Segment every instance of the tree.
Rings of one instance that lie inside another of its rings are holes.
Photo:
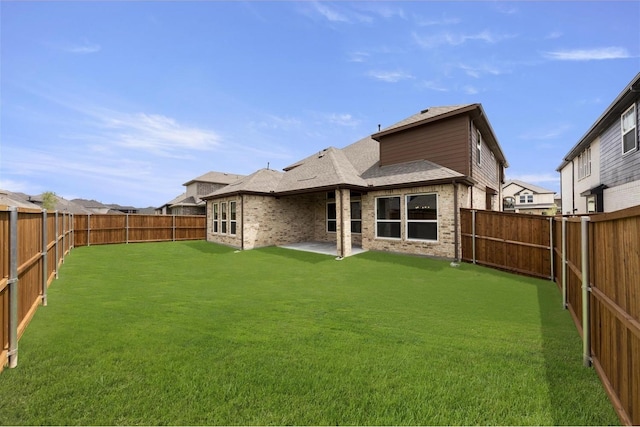
[[[57,201],[56,193],[49,191],[42,193],[42,205],[43,209],[45,209],[49,211],[51,211],[55,210],[56,205]]]

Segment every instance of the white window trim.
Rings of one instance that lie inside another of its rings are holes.
[[[481,165],[481,160],[482,138],[481,133],[478,129],[477,132],[476,150],[477,158],[477,165]]]
[[[638,148],[637,122],[638,119],[637,114],[635,102],[630,107],[621,114],[620,119],[621,143],[622,156],[625,156],[635,152]],[[633,148],[625,152],[624,149],[624,137],[625,133],[623,129],[623,117],[632,109],[634,114],[633,127],[634,128],[630,128],[626,133],[634,132],[635,138],[635,144]]]
[[[402,206],[400,210],[401,214],[401,218],[396,220],[395,219],[391,220],[379,220],[377,213],[378,209],[378,205],[377,200],[383,198],[387,199],[388,198],[398,198],[401,205],[402,203],[402,195],[389,195],[387,196],[379,196],[374,198],[375,210],[374,214],[375,216],[375,238],[378,239],[398,241],[402,240]],[[400,223],[400,237],[396,237],[378,236],[378,224],[380,221],[385,223],[389,222]]]
[[[212,209],[212,222],[213,224],[212,229],[212,233],[215,234],[220,234],[219,217],[219,205],[217,202],[212,204],[213,208]]]
[[[439,242],[439,225],[438,214],[439,200],[438,193],[416,193],[412,194],[405,194],[405,203],[404,216],[406,239],[408,241],[412,241],[431,242],[435,243]],[[424,195],[436,195],[436,220],[410,220],[408,213],[408,198],[414,196],[421,196]],[[409,223],[436,223],[436,231],[437,239],[429,239],[409,238]]]
[[[227,206],[227,202],[221,202],[220,205],[221,205],[220,216],[220,234],[228,234],[228,225],[227,223],[228,219]]]

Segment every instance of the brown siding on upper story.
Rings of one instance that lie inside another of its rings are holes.
[[[484,132],[480,131],[482,142],[480,152],[480,164],[478,164],[477,149],[476,145],[477,141],[478,129],[473,122],[471,125],[471,159],[472,157],[471,175],[481,185],[487,186],[496,191],[499,192],[501,188],[501,176],[500,172],[501,166],[495,155],[491,150],[486,141]]]
[[[437,164],[451,169],[465,175],[470,175],[469,152],[469,119],[467,115],[463,115],[432,123],[380,138],[380,166],[419,160],[428,160]]]

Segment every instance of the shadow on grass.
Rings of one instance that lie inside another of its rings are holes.
[[[450,267],[450,261],[446,261],[442,259],[436,259],[418,255],[398,254],[375,251],[369,251],[353,256],[354,258],[383,263],[391,264],[395,266],[401,266],[436,272]]]
[[[551,405],[552,425],[619,425],[619,421],[611,404],[595,371],[582,365],[582,354],[581,339],[568,311],[562,308],[561,297],[555,282],[540,282],[537,290],[540,315],[543,352],[545,371]],[[568,322],[571,326],[567,327]]]
[[[185,246],[203,253],[212,254],[226,254],[235,252],[237,249],[230,247],[210,242],[203,240],[197,240],[193,241],[186,241],[181,243]]]
[[[336,257],[332,255],[328,255],[291,249],[272,246],[256,249],[254,250],[285,258],[289,260],[294,260],[307,263],[316,264],[329,261],[334,261]]]

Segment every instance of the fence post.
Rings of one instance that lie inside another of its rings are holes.
[[[563,308],[566,309],[568,308],[567,301],[567,222],[567,218],[563,217],[562,220],[562,300]]]
[[[18,357],[18,258],[18,212],[16,207],[10,207],[9,256],[9,267],[10,267],[8,284],[9,300],[9,339],[8,360],[9,368],[13,368],[17,367]]]
[[[59,224],[58,226],[59,220],[58,212],[56,209],[55,214],[55,262],[54,260],[55,266],[55,275],[56,279],[58,278],[59,256],[59,248],[58,244],[59,238]]]
[[[583,364],[587,367],[591,366],[590,339],[590,307],[589,294],[590,290],[589,279],[589,249],[588,226],[590,218],[584,215],[581,219],[581,253],[582,275],[582,318],[583,340]]]
[[[553,231],[553,224],[554,218],[550,216],[549,220],[550,232],[549,230],[550,244],[550,269],[551,275],[550,280],[553,281],[555,280],[554,261],[554,251],[553,236],[554,238]]]
[[[87,246],[90,246],[90,220],[91,214],[87,214]]]
[[[47,303],[48,265],[48,252],[47,245],[48,247],[47,224],[47,210],[43,208],[42,215],[42,256],[42,305],[46,307]]]
[[[472,216],[472,260],[473,264],[476,264],[476,210],[471,210]]]
[[[172,240],[175,241],[176,239],[176,218],[175,214],[173,215],[172,216]]]
[[[129,242],[129,215],[127,212],[126,216],[125,231],[125,236],[126,244],[130,243]]]

